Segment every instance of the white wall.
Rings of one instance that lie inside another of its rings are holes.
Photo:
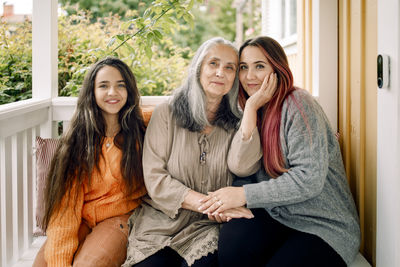
[[[312,90],[313,94],[323,108],[331,124],[333,131],[337,133],[338,125],[338,7],[337,0],[331,0],[327,1],[323,0],[313,1],[312,10],[312,45],[313,49],[312,54]]]
[[[399,80],[400,44],[400,22],[399,18],[400,14],[400,5],[398,0],[378,0],[378,54],[386,54],[390,56],[391,66],[391,76],[389,89],[378,89],[377,152],[377,238],[376,251],[377,257],[376,266],[383,267],[400,266],[400,210],[399,206],[400,202],[400,94],[399,89],[400,85]]]

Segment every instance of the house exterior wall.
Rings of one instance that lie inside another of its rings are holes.
[[[362,234],[361,250],[368,261],[375,265],[376,259],[375,251],[376,247],[376,168],[377,142],[376,136],[377,128],[377,97],[376,82],[377,24],[376,0],[339,0],[339,78],[339,131],[341,135],[341,145],[343,157],[349,182],[359,211]]]
[[[330,94],[326,90],[333,90],[320,85],[330,82],[319,72],[315,72],[315,59],[320,60],[315,46],[323,45],[324,53],[330,49],[337,49],[337,57],[319,64],[318,70],[323,71],[330,64],[335,64],[337,69],[335,90],[337,95],[337,116],[337,125],[340,136],[340,143],[348,179],[359,213],[362,232],[362,240],[361,251],[365,257],[374,266],[376,262],[376,224],[377,210],[376,206],[377,154],[377,102],[376,73],[377,37],[377,15],[376,8],[378,0],[338,0],[334,25],[337,25],[337,42],[328,48],[329,44],[314,41],[326,33],[315,27],[316,18],[327,24],[323,19],[332,15],[331,13],[315,15],[315,12],[335,12],[324,10],[324,5],[328,4],[322,0],[297,0],[297,52],[288,56],[295,78],[296,85],[305,88],[315,95],[314,91],[318,89],[318,94]],[[265,0],[265,6],[272,8],[271,1]],[[271,27],[271,18],[266,25]],[[266,26],[265,29],[263,34],[268,34]],[[270,13],[278,13],[271,9]],[[316,77],[319,83],[315,83]],[[319,88],[314,88],[317,84]],[[321,103],[324,108],[325,103]]]

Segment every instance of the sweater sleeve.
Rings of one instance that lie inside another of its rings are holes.
[[[143,163],[144,179],[148,194],[151,199],[149,203],[155,208],[160,210],[170,217],[174,218],[182,206],[184,199],[190,188],[171,176],[167,168],[167,164],[171,150],[173,137],[173,133],[169,108],[167,102],[157,107],[153,113],[145,135],[143,154]]]
[[[76,201],[72,203],[69,199],[67,193],[63,198],[60,207],[57,212],[52,215],[48,228],[46,232],[47,236],[47,241],[45,249],[45,257],[48,267],[58,267],[71,266],[72,264],[74,253],[76,252],[78,245],[78,233],[82,218],[82,210],[84,198],[83,186],[78,188],[75,183],[71,191],[71,199],[73,199],[77,190],[79,190]]]
[[[297,93],[295,97],[290,97],[283,106],[281,122],[281,144],[288,171],[275,179],[270,179],[257,183],[244,185],[248,208],[271,208],[283,205],[288,205],[305,201],[320,194],[324,186],[328,172],[328,168],[329,160],[327,135],[329,124],[321,108],[309,94],[303,93]]]
[[[243,140],[242,132],[241,129],[236,133],[232,141],[227,160],[229,170],[236,175],[240,177],[248,176],[255,173],[260,167],[260,160],[262,156],[262,151],[260,141],[259,133],[256,127],[248,140]]]

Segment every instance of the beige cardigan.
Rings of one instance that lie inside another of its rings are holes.
[[[217,249],[220,224],[209,220],[206,215],[181,208],[185,196],[190,189],[206,194],[217,189],[231,185],[232,177],[228,169],[226,159],[235,130],[227,131],[218,127],[214,127],[213,131],[207,135],[197,132],[192,132],[178,126],[167,103],[164,103],[155,108],[146,132],[143,155],[144,180],[150,198],[145,198],[142,206],[137,208],[129,219],[130,233],[127,254],[127,259],[123,266],[130,266],[141,261],[165,247],[169,246],[176,251],[191,265],[196,260]],[[200,152],[205,152],[205,164],[200,163]]]

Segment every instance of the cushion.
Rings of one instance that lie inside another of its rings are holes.
[[[142,105],[141,107],[144,123],[146,127],[147,127],[151,117],[152,113],[154,109],[154,106],[152,105]]]
[[[38,136],[36,138],[36,194],[36,228],[34,231],[34,236],[44,235],[42,224],[42,219],[44,215],[44,192],[46,181],[47,176],[50,169],[51,161],[58,145],[59,141],[58,139],[49,138],[45,139]]]

